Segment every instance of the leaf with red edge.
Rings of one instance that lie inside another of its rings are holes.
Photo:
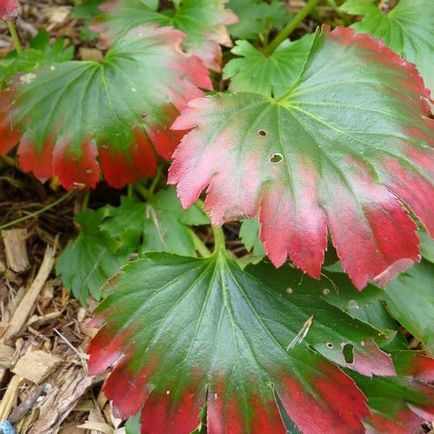
[[[405,434],[416,433],[424,422],[431,422],[434,418],[434,387],[432,387],[434,376],[434,360],[411,351],[394,354],[394,360],[400,377],[374,377],[370,378],[362,377],[354,372],[350,374],[367,397],[372,412],[366,423],[366,434]],[[424,370],[424,376],[420,375],[420,370]]]
[[[362,6],[360,0],[349,0],[340,8],[344,11],[358,15],[363,15],[363,21],[352,25],[357,31],[367,33],[381,39],[394,51],[406,59],[416,64],[427,85],[434,93],[434,2],[430,0],[400,0],[396,6],[389,13],[384,13],[372,2],[368,1]]]
[[[10,20],[16,18],[18,14],[18,4],[16,0],[0,0],[0,20]]]
[[[287,273],[276,270],[270,265],[253,266],[244,271],[225,253],[218,251],[208,258],[200,259],[153,253],[128,265],[107,284],[104,301],[97,308],[94,324],[103,326],[90,345],[90,373],[96,374],[114,366],[104,386],[105,395],[113,401],[119,415],[124,418],[142,411],[142,433],[189,433],[199,424],[198,413],[207,401],[208,407],[207,429],[209,434],[250,434],[284,433],[273,394],[278,394],[289,416],[302,432],[312,434],[331,432],[339,434],[363,433],[362,419],[369,414],[363,396],[353,383],[333,362],[369,375],[394,375],[391,358],[377,348],[374,339],[380,339],[377,330],[351,317],[323,300],[320,296],[326,283],[302,277],[302,273],[288,267]],[[342,355],[344,343],[353,346],[354,360],[348,364]]]
[[[133,30],[119,38],[102,63],[87,61],[72,61],[55,64],[16,78],[8,90],[1,95],[0,126],[6,133],[0,140],[0,149],[4,155],[16,141],[18,128],[21,137],[18,152],[22,168],[26,171],[33,171],[36,176],[43,180],[56,175],[67,189],[77,183],[93,188],[98,181],[101,168],[107,182],[114,187],[119,187],[145,176],[154,176],[157,166],[157,153],[168,160],[179,139],[181,133],[168,131],[167,127],[188,101],[203,94],[199,87],[210,89],[211,85],[206,69],[197,58],[185,54],[179,49],[185,35],[175,29],[144,26]]]
[[[101,6],[103,13],[94,23],[92,27],[95,30],[108,29],[116,34],[139,25],[150,23],[166,26],[172,26],[184,32],[187,36],[184,42],[187,52],[197,56],[203,61],[208,68],[219,71],[221,66],[222,52],[220,45],[227,46],[232,45],[226,26],[237,22],[237,16],[224,7],[227,0],[182,0],[176,10],[169,12],[166,8],[165,13],[157,12],[139,0],[110,0]]]
[[[429,95],[414,65],[405,62],[380,42],[346,28],[338,28],[331,32],[325,30],[317,34],[297,77],[279,98],[251,93],[221,94],[192,101],[172,127],[176,130],[191,129],[175,152],[168,183],[177,184],[178,194],[184,207],[188,207],[207,189],[205,207],[210,213],[213,224],[260,215],[261,235],[267,254],[276,266],[282,265],[289,257],[295,265],[312,276],[319,278],[326,248],[328,229],[344,268],[358,289],[362,289],[370,279],[384,285],[398,273],[420,259],[416,224],[409,216],[401,201],[410,207],[433,236],[434,232],[434,120],[427,118],[430,112]]]

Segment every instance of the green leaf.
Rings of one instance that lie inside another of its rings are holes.
[[[365,1],[359,6],[354,7],[355,2],[347,3],[342,9],[348,12],[364,15],[364,19],[353,26],[357,31],[367,33],[381,39],[393,50],[401,56],[417,65],[418,69],[425,81],[427,87],[434,91],[434,2],[430,0],[400,0],[398,4],[393,10],[386,14],[373,5]]]
[[[258,0],[230,0],[227,7],[232,10],[239,18],[239,22],[229,26],[229,31],[232,36],[237,39],[256,39],[261,34],[267,34],[273,29],[279,30],[292,18],[292,14],[283,1],[277,0],[273,0],[268,3]]]
[[[420,264],[416,264],[410,269],[393,280],[386,288],[385,297],[390,312],[410,333],[422,342],[427,350],[434,355],[434,289],[434,265],[427,261],[423,260]]]
[[[159,28],[148,26],[134,29],[119,38],[101,63],[90,61],[72,61],[59,63],[20,77],[17,85],[11,85],[12,101],[9,106],[0,111],[1,119],[0,152],[7,153],[16,143],[15,130],[19,131],[21,139],[18,151],[22,168],[26,171],[33,171],[36,176],[43,180],[53,176],[59,177],[61,183],[68,189],[77,184],[88,188],[95,186],[99,179],[100,164],[108,183],[116,188],[146,176],[152,176],[156,173],[157,165],[156,153],[168,160],[182,134],[171,133],[167,128],[190,99],[203,95],[197,86],[210,88],[211,84],[206,69],[198,59],[186,55],[179,49],[184,37],[181,32],[170,28]],[[3,102],[8,99],[2,94]]]
[[[121,417],[128,417],[142,408],[142,432],[174,432],[174,427],[183,434],[192,431],[199,423],[197,415],[205,403],[205,392],[208,388],[208,428],[211,433],[219,426],[223,428],[236,425],[241,433],[263,433],[263,428],[271,426],[280,434],[283,430],[274,400],[274,389],[278,394],[289,416],[302,432],[313,434],[332,432],[335,423],[342,424],[347,432],[362,432],[361,418],[367,415],[362,396],[346,377],[325,358],[369,375],[391,375],[393,370],[390,358],[376,347],[374,339],[379,339],[377,330],[351,317],[320,298],[325,283],[315,281],[288,267],[277,278],[272,266],[249,267],[245,272],[225,253],[218,251],[205,260],[164,254],[149,254],[123,268],[122,272],[108,283],[106,297],[96,310],[96,324],[105,324],[90,346],[90,371],[97,374],[114,363],[114,368],[106,383],[104,390],[107,397],[112,399]],[[344,353],[350,351],[351,361],[346,360]],[[307,411],[311,418],[303,417]]]
[[[186,34],[184,45],[188,52],[197,56],[203,61],[208,68],[219,71],[221,63],[222,54],[220,45],[231,46],[231,41],[225,26],[237,21],[237,17],[229,10],[224,7],[225,0],[184,0],[177,2],[178,6],[176,10],[165,9],[162,13],[157,12],[146,3],[140,0],[117,0],[106,3],[105,13],[97,19],[94,28],[106,27],[117,35],[122,32],[140,25],[152,23],[162,26],[173,26]]]
[[[106,207],[105,218],[98,228],[117,244],[117,250],[131,252],[135,251],[148,252],[166,252],[189,256],[196,256],[191,226],[209,224],[209,220],[199,206],[195,205],[188,210],[183,210],[174,188],[170,188],[159,192],[145,203],[132,198],[122,197],[120,207]]]
[[[300,59],[294,73],[279,72],[278,66],[269,70],[268,87],[253,92],[221,93],[192,101],[171,128],[182,131],[190,130],[174,153],[168,183],[176,186],[184,208],[190,206],[206,190],[205,208],[210,214],[212,223],[218,226],[229,220],[241,220],[258,215],[261,226],[261,240],[271,261],[278,267],[290,259],[294,266],[319,279],[329,232],[343,267],[359,290],[372,280],[383,286],[392,278],[419,260],[419,240],[416,234],[417,226],[403,205],[405,202],[434,237],[434,120],[430,118],[429,96],[413,65],[405,61],[375,39],[347,28],[338,27],[331,32],[324,30],[306,38],[310,45],[305,60]],[[251,90],[252,80],[247,76],[239,85]],[[288,80],[285,92],[281,76]],[[298,45],[289,45],[291,50]]]
[[[106,234],[109,238],[118,242],[120,250],[129,252],[138,251],[141,241],[144,229],[146,216],[146,204],[125,196],[121,198],[121,203],[119,207],[114,207],[110,206],[106,208],[104,221],[99,225],[99,229]]]
[[[434,241],[424,230],[420,230],[418,234],[421,241],[421,251],[422,255],[424,258],[432,263],[434,263]]]
[[[340,5],[340,10],[349,14],[357,15],[374,14],[380,9],[375,5],[374,0],[347,0],[341,7]]]
[[[315,35],[309,35],[295,42],[286,41],[277,47],[277,49],[268,57],[247,41],[237,41],[236,46],[232,49],[232,53],[241,56],[228,62],[224,69],[224,79],[231,79],[229,89],[234,92],[251,92],[260,94],[266,96],[273,96],[277,98],[285,94],[298,78],[310,52],[313,43],[315,39]]]
[[[0,60],[0,85],[2,85],[15,75],[19,73],[23,74],[32,72],[44,65],[50,65],[56,63],[67,61],[72,59],[74,54],[74,46],[66,47],[66,39],[58,39],[55,43],[50,43],[50,38],[48,33],[44,31],[40,31],[29,43],[29,48],[19,53],[14,51],[4,58]]]
[[[183,210],[178,198],[177,198],[175,189],[171,188],[159,192],[154,198],[147,202],[145,209],[145,217],[143,228],[143,239],[142,252],[166,252],[188,256],[196,256],[194,242],[192,236],[192,229],[187,225],[197,225],[208,224],[208,220],[199,207],[195,205],[187,211]]]
[[[249,219],[242,222],[240,227],[239,236],[245,247],[247,251],[252,252],[255,257],[261,257],[265,256],[265,251],[263,246],[259,238],[259,233],[260,227],[259,223],[257,219]]]
[[[76,216],[75,221],[80,225],[81,231],[77,238],[69,243],[57,260],[56,273],[61,276],[64,285],[83,305],[87,303],[88,296],[92,296],[94,299],[99,300],[101,296],[100,289],[107,280],[109,278],[120,270],[121,266],[125,264],[128,260],[129,254],[121,253],[117,252],[113,241],[100,232],[98,228],[104,218],[106,210],[102,207],[99,211],[88,210]]]
[[[140,412],[135,415],[129,418],[125,425],[126,434],[140,434]]]

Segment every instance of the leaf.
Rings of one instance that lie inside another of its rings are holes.
[[[16,0],[1,0],[0,5],[0,20],[11,20],[17,17],[18,15],[18,4]]]
[[[420,230],[418,235],[421,241],[421,251],[422,255],[424,258],[432,263],[434,263],[434,241],[425,231],[421,230]]]
[[[398,4],[393,10],[386,14],[373,5],[366,5],[366,8],[354,7],[353,2],[341,7],[348,12],[364,15],[363,21],[352,26],[358,31],[370,34],[383,40],[387,46],[406,59],[416,64],[429,89],[434,93],[434,19],[434,3],[430,0],[400,0]]]
[[[229,0],[228,8],[234,12],[240,20],[238,22],[229,26],[229,31],[232,36],[237,39],[256,39],[261,34],[267,34],[274,28],[279,30],[291,19],[292,14],[282,1],[278,0],[273,0],[269,3],[255,0]]]
[[[144,229],[145,223],[146,204],[131,198],[123,196],[119,207],[115,207],[109,206],[105,208],[105,218],[99,225],[99,229],[109,238],[116,241],[121,251],[125,250],[131,252],[138,251],[140,246]]]
[[[414,336],[422,342],[427,350],[434,355],[434,294],[433,287],[434,265],[429,262],[424,260],[390,282],[386,289],[385,296],[389,310],[394,317]]]
[[[279,97],[286,93],[290,87],[298,78],[306,60],[309,55],[312,44],[315,39],[315,35],[308,35],[300,40],[293,42],[286,41],[282,44],[269,56],[261,52],[247,41],[237,41],[235,46],[231,52],[242,57],[231,60],[224,68],[224,79],[231,79],[229,90],[236,92],[252,92],[267,96]]]
[[[351,375],[368,399],[369,406],[373,410],[367,422],[374,430],[368,430],[365,432],[383,434],[402,434],[415,433],[424,421],[431,421],[434,415],[434,388],[417,380],[417,377],[410,376],[397,378],[385,377],[375,377],[369,378],[363,377],[353,372]],[[431,372],[431,382],[434,371],[434,359],[415,357],[412,353],[413,363],[423,363],[425,368]],[[395,361],[399,366],[401,358],[408,359],[406,352],[402,354],[396,353]]]
[[[30,41],[29,48],[19,53],[13,52],[1,60],[0,67],[0,83],[2,84],[15,75],[19,73],[29,73],[37,69],[43,65],[48,65],[73,59],[74,53],[74,46],[67,47],[65,39],[60,39],[51,45],[48,32],[40,31],[35,38]]]
[[[112,240],[100,232],[98,228],[104,217],[105,209],[103,208],[97,211],[88,210],[76,216],[75,221],[80,224],[81,230],[77,238],[69,243],[57,260],[56,273],[61,276],[64,286],[85,306],[89,295],[98,301],[101,296],[100,289],[106,281],[109,278],[120,270],[120,267],[126,263],[131,252],[125,253],[113,252],[114,248]]]
[[[208,224],[207,219],[205,219],[195,204],[188,212],[183,210],[178,198],[174,189],[170,189],[161,191],[151,200],[146,204],[145,211],[146,217],[143,230],[144,238],[142,249],[143,252],[166,252],[188,256],[196,256],[195,249],[195,245],[192,236],[192,231],[187,225],[195,225]]]
[[[192,101],[171,128],[183,130],[191,129],[175,152],[168,183],[177,185],[178,194],[184,207],[189,207],[207,187],[205,209],[210,212],[212,222],[218,225],[228,220],[249,218],[258,214],[261,225],[261,239],[273,264],[280,267],[289,257],[295,265],[317,279],[320,275],[329,230],[343,267],[359,290],[371,279],[383,286],[398,273],[419,259],[419,244],[415,224],[402,205],[401,200],[411,208],[433,236],[434,170],[434,121],[429,118],[428,91],[424,88],[415,68],[367,35],[355,33],[352,29],[338,28],[332,32],[324,31],[316,35],[307,60],[299,70],[299,76],[279,99],[252,93],[221,94]]]
[[[145,203],[132,198],[122,197],[120,207],[106,207],[106,217],[99,227],[109,238],[117,242],[121,251],[166,252],[189,256],[196,256],[195,247],[192,236],[192,231],[188,226],[208,224],[210,222],[197,205],[184,212],[174,189],[170,188],[159,192]]]
[[[257,219],[251,219],[249,220],[244,220],[241,225],[239,233],[239,236],[245,247],[247,251],[252,252],[254,256],[259,257],[263,257],[265,254],[264,248],[262,244],[259,239],[259,223]]]
[[[227,0],[182,0],[175,11],[170,10],[163,13],[156,12],[144,2],[139,0],[115,0],[106,2],[102,7],[104,14],[97,19],[93,29],[100,29],[106,27],[116,34],[131,28],[148,23],[153,23],[164,26],[172,26],[184,32],[186,36],[184,43],[187,52],[199,57],[207,67],[216,71],[220,70],[222,54],[220,45],[231,46],[231,42],[226,26],[237,21],[237,17],[224,6]]]
[[[16,126],[20,129],[21,139],[18,151],[22,168],[26,171],[33,171],[36,176],[43,180],[53,176],[59,177],[61,183],[68,189],[78,183],[93,188],[99,180],[100,164],[107,182],[114,187],[119,187],[145,176],[153,176],[158,165],[153,147],[164,158],[168,160],[181,135],[164,130],[189,100],[202,95],[197,86],[210,89],[211,85],[205,68],[198,60],[182,53],[180,48],[184,35],[173,29],[148,26],[135,29],[118,39],[101,64],[89,61],[71,61],[41,69],[37,73],[20,76],[15,90],[8,90],[15,102],[9,107],[6,103],[7,99],[3,93],[2,103],[7,107],[0,108],[0,127],[5,133],[0,142],[0,150],[4,155],[15,144]]]
[[[303,277],[302,273],[290,269],[293,292],[289,291],[286,283],[274,282],[274,271],[270,266],[252,267],[246,273],[225,253],[218,251],[205,260],[164,254],[150,254],[124,267],[121,273],[107,284],[105,299],[96,310],[95,325],[104,325],[90,345],[90,370],[92,374],[100,373],[110,366],[114,367],[105,384],[104,393],[114,404],[123,419],[142,409],[142,433],[189,433],[199,424],[198,413],[205,403],[207,389],[207,424],[209,433],[284,433],[273,397],[275,389],[292,420],[300,430],[310,434],[364,432],[360,419],[368,415],[363,397],[348,378],[326,358],[370,375],[391,375],[394,371],[389,357],[377,348],[373,339],[378,337],[378,331],[350,317],[321,299],[321,283]],[[344,343],[352,347],[353,361],[347,362],[343,355]]]

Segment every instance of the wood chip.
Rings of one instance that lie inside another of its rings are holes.
[[[54,264],[55,260],[56,246],[51,247],[49,245],[46,249],[43,261],[36,277],[32,284],[20,302],[12,317],[8,328],[3,337],[3,341],[10,339],[20,332],[23,327],[26,323],[27,319],[35,307],[35,303],[39,294],[50,274]]]
[[[114,428],[109,425],[105,423],[97,422],[87,421],[83,424],[76,427],[78,428],[85,429],[93,431],[97,431],[99,433],[110,434],[114,434]]]
[[[11,411],[15,404],[19,391],[19,387],[23,379],[18,376],[14,376],[9,383],[0,405],[0,420],[7,420]]]
[[[26,229],[14,229],[10,230],[5,230],[1,231],[1,233],[5,247],[6,258],[9,268],[16,272],[22,272],[26,270],[30,267],[30,264],[27,252],[26,241],[28,234]]]
[[[27,434],[50,434],[57,433],[61,424],[73,409],[78,401],[92,384],[93,378],[86,375],[82,368],[72,367],[69,370],[62,374],[61,378],[54,381],[55,387],[53,391],[41,405],[39,416]]]
[[[14,373],[36,384],[41,384],[49,375],[53,373],[60,364],[62,360],[60,357],[46,353],[39,350],[32,352],[28,352],[18,361],[13,370]]]
[[[0,367],[6,369],[11,368],[13,363],[13,358],[15,351],[15,349],[7,345],[0,343]]]

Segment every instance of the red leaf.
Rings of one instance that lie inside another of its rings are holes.
[[[224,388],[221,391],[215,392],[210,391],[208,395],[207,420],[207,426],[208,434],[243,434],[246,432],[242,412],[241,414],[239,403],[236,398],[226,402],[220,397],[224,395]],[[252,417],[249,434],[285,434],[285,430],[282,423],[277,407],[274,401],[270,402],[264,402],[258,397],[254,397],[249,404],[252,410]]]
[[[337,434],[361,433],[365,432],[361,419],[368,416],[369,412],[364,396],[351,379],[342,373],[339,369],[328,364],[319,367],[318,376],[312,380],[322,402],[312,397],[295,378],[285,375],[283,382],[285,388],[279,388],[278,393],[287,412],[303,433],[316,434],[332,433]]]
[[[96,160],[97,154],[97,148],[95,142],[90,140],[85,140],[80,146],[77,157],[74,156],[74,150],[69,150],[70,142],[66,141],[57,145],[53,153],[53,172],[58,176],[61,183],[66,189],[70,189],[75,185],[82,185],[90,188],[94,188],[99,180],[99,167]]]
[[[416,225],[407,213],[400,199],[411,208],[434,237],[434,182],[434,121],[429,118],[429,91],[425,89],[414,65],[404,61],[379,41],[346,28],[339,28],[330,33],[325,31],[317,35],[299,78],[292,88],[275,99],[251,93],[222,94],[192,101],[171,128],[178,130],[193,129],[184,138],[174,154],[174,160],[169,173],[169,183],[177,185],[178,194],[184,207],[190,206],[206,188],[207,194],[205,204],[214,224],[260,215],[261,237],[268,255],[276,266],[281,266],[289,257],[295,265],[314,277],[319,277],[324,255],[328,227],[344,269],[349,275],[357,288],[362,289],[370,279],[383,286],[391,279],[420,259]]]
[[[2,96],[0,99],[0,155],[5,155],[18,143],[19,139],[19,132],[13,127],[11,119],[8,112],[9,111],[9,107],[13,99],[13,93],[8,91],[3,91]]]
[[[157,159],[149,139],[142,130],[137,129],[134,131],[135,141],[131,148],[131,154],[127,156],[123,152],[110,149],[110,147],[102,145],[100,153],[101,166],[107,182],[114,187],[119,188],[138,179],[148,176],[155,176],[157,169]]]
[[[10,20],[17,17],[18,11],[18,4],[16,0],[0,0],[0,19],[3,20]]]
[[[165,159],[169,159],[182,133],[167,131],[174,119],[190,100],[204,95],[200,88],[210,89],[212,85],[206,68],[197,57],[185,54],[181,49],[185,35],[178,30],[151,25],[134,29],[118,38],[103,63],[74,61],[62,62],[22,76],[8,83],[11,90],[1,92],[0,121],[0,133],[4,134],[1,139],[0,152],[6,154],[18,140],[18,128],[21,136],[18,152],[23,170],[33,172],[41,181],[56,175],[67,189],[78,183],[88,188],[94,188],[99,178],[99,164],[106,180],[113,187],[121,187],[145,176],[152,176],[156,174],[158,154]]]
[[[156,393],[152,393],[150,397],[145,404],[141,414],[141,434],[188,434],[194,430],[199,424],[198,415],[203,404],[205,396],[199,393],[198,397],[196,393],[186,389],[179,396],[174,399],[169,395],[172,393],[169,389],[164,396],[160,396]]]

